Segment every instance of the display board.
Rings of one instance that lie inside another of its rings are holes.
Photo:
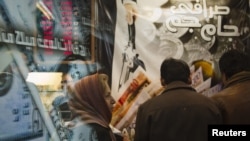
[[[134,98],[133,102],[122,108],[121,112],[113,111],[115,116],[112,121],[113,125],[120,130],[124,128],[130,129],[134,124],[134,120],[126,117],[131,116],[131,110],[136,114],[136,108],[129,106],[137,103],[140,97],[146,97],[144,101],[160,94],[162,87],[160,81],[160,66],[163,60],[170,57],[183,60],[189,64],[192,75],[192,86],[200,93],[209,97],[221,90],[220,73],[218,67],[218,60],[223,53],[229,50],[236,49],[249,53],[250,28],[249,9],[249,0],[243,0],[236,1],[232,0],[223,0],[219,1],[215,0],[158,0],[154,1],[148,0],[126,0],[117,2],[117,19],[115,37],[115,46],[113,62],[112,85],[112,92],[117,101],[124,98],[124,95],[132,82],[136,80],[138,71],[144,74],[145,78],[150,81],[147,86],[136,92],[130,94]],[[132,119],[136,119],[135,114],[133,114]],[[130,102],[129,97],[124,101]],[[117,115],[120,122],[117,122]]]

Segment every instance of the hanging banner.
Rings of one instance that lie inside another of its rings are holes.
[[[117,101],[116,107],[119,107],[114,110],[112,124],[119,129],[127,128],[131,129],[134,125],[133,121],[136,111],[132,105],[137,105],[159,94],[162,88],[160,82],[160,66],[163,60],[170,57],[184,60],[189,64],[192,75],[192,86],[199,92],[209,97],[215,93],[221,90],[220,75],[218,68],[218,61],[221,55],[225,52],[232,49],[236,49],[249,52],[250,25],[249,10],[249,0],[243,0],[238,1],[230,0],[224,0],[220,1],[212,0],[159,0],[155,1],[147,0],[126,0],[117,2],[117,19],[115,37],[115,46],[113,62],[112,85],[112,93]],[[127,92],[134,80],[138,80],[139,74],[143,76],[143,80],[147,80],[147,85],[142,87],[143,83],[137,83],[139,91]],[[131,96],[134,98],[131,104]],[[126,102],[120,103],[121,99]]]

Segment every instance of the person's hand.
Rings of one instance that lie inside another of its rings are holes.
[[[124,3],[124,6],[126,10],[126,19],[129,25],[132,25],[135,19],[136,19],[137,9],[135,5],[130,3],[126,3],[125,5]]]
[[[130,137],[127,130],[124,128],[122,132],[123,137],[123,141],[131,141],[130,138]]]
[[[131,129],[128,131],[125,127],[122,131],[123,139],[123,141],[133,141],[134,140],[135,130],[136,129]]]

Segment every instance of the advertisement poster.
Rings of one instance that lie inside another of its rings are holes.
[[[157,92],[161,89],[160,80],[160,66],[163,60],[170,57],[183,60],[189,64],[192,75],[192,86],[199,92],[209,97],[221,90],[221,85],[219,80],[220,76],[218,68],[218,61],[221,55],[228,50],[235,49],[241,50],[249,53],[250,25],[249,10],[249,0],[243,0],[236,1],[232,0],[223,0],[219,1],[215,0],[159,0],[155,1],[147,0],[126,0],[117,2],[117,20],[115,36],[115,46],[113,62],[112,85],[112,92],[118,101],[123,97],[125,90],[135,77],[136,70],[141,69],[150,82],[147,87],[151,87],[150,92]],[[113,123],[118,129],[127,128],[135,123],[131,122],[129,123],[123,123],[123,125]],[[145,90],[149,98],[153,98],[145,87]],[[134,21],[130,22],[132,18]]]

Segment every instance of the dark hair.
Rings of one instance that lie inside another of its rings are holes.
[[[226,52],[222,55],[219,61],[219,66],[221,73],[224,73],[227,78],[229,78],[233,75],[242,71],[249,71],[249,57],[243,52],[234,49]]]
[[[72,54],[67,56],[58,64],[57,63],[57,67],[55,71],[57,72],[61,72],[64,74],[62,75],[69,73],[71,68],[70,67],[69,63],[70,61],[79,60],[85,61],[88,59],[85,57],[80,55]]]
[[[168,84],[174,81],[182,81],[186,83],[189,83],[190,71],[190,69],[187,63],[182,60],[175,59],[171,58],[168,58],[164,60],[161,65],[160,72],[161,78],[165,80],[163,81],[167,84]]]

